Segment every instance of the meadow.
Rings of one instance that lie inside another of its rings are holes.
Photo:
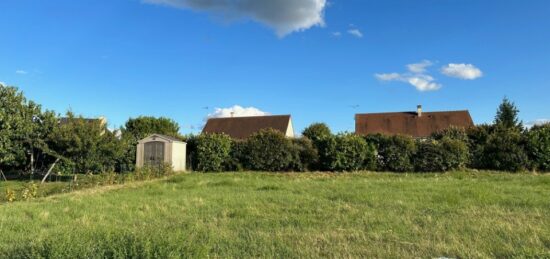
[[[200,257],[246,258],[251,257],[283,258],[351,257],[430,258],[438,257],[469,258],[550,257],[550,175],[497,173],[487,172],[452,172],[441,174],[352,173],[250,173],[181,174],[149,181],[130,182],[122,185],[102,186],[15,203],[0,203],[0,258],[163,258]]]

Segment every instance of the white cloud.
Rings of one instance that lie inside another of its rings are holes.
[[[543,125],[549,123],[550,123],[550,119],[537,119],[533,121],[531,121],[525,124],[527,128],[530,128],[534,126],[538,126]]]
[[[341,37],[342,33],[340,32],[332,32],[331,35],[335,37]]]
[[[361,31],[357,29],[352,29],[348,30],[348,32],[349,34],[354,36],[358,38],[362,38],[363,36],[363,35]]]
[[[324,26],[324,10],[327,5],[327,0],[141,0],[145,3],[166,5],[174,7],[214,13],[214,15],[232,19],[239,18],[251,19],[266,25],[274,29],[279,37],[285,36],[293,32],[303,31],[315,26]]]
[[[22,75],[28,74],[28,72],[24,70],[16,70],[16,72],[14,73]]]
[[[433,64],[431,61],[427,60],[423,60],[423,61],[419,63],[411,64],[407,65],[408,70],[413,73],[424,73],[426,72],[428,67],[432,66]]]
[[[224,108],[216,108],[214,112],[210,114],[208,114],[207,119],[210,118],[214,118],[237,117],[261,116],[269,115],[270,113],[262,111],[260,109],[253,107],[248,107],[244,108],[244,107],[237,105],[232,106],[234,107]]]
[[[427,68],[433,64],[431,61],[425,60],[419,63],[410,64],[406,66],[409,72],[400,74],[401,73],[391,73],[375,74],[376,78],[381,81],[397,81],[407,83],[415,87],[419,91],[432,91],[440,89],[443,86],[435,81],[437,80],[431,76],[427,74]]]
[[[483,76],[483,72],[478,68],[471,64],[457,64],[451,63],[441,68],[441,72],[445,75],[451,77],[453,77],[465,80],[473,80],[479,78]]]

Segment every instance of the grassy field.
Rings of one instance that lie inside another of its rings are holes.
[[[166,179],[95,188],[23,202],[0,205],[0,258],[117,258],[231,257],[235,258],[258,257],[362,257],[423,258],[442,257],[478,258],[489,257],[550,257],[550,175],[474,173],[456,172],[444,174],[381,174],[377,173],[327,174],[316,173],[296,174],[242,173],[176,175]]]

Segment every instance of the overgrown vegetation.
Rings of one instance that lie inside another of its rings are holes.
[[[0,205],[0,258],[179,258],[183,257],[214,258],[282,258],[538,258],[550,258],[550,205],[550,175],[452,172],[444,174],[397,174],[375,173],[332,174],[318,173],[290,174],[255,173],[183,174],[159,181],[127,184],[118,188],[98,188],[25,202]]]
[[[315,123],[305,129],[301,138],[289,139],[278,131],[266,129],[244,140],[233,140],[223,135],[180,136],[177,122],[167,118],[141,117],[129,119],[125,126],[113,132],[102,121],[86,119],[68,112],[63,119],[51,111],[43,111],[40,106],[28,100],[14,87],[0,86],[0,170],[29,179],[36,179],[52,169],[56,175],[115,173],[134,172],[136,145],[139,140],[154,133],[167,135],[188,141],[188,163],[193,170],[208,172],[252,170],[267,171],[346,171],[369,170],[400,172],[441,172],[466,168],[507,171],[518,171],[531,170],[550,171],[550,128],[548,124],[526,129],[518,118],[519,111],[514,103],[505,98],[497,111],[493,124],[476,126],[468,129],[450,128],[425,139],[414,139],[408,136],[393,136],[375,135],[363,137],[345,133],[333,134],[325,123]]]

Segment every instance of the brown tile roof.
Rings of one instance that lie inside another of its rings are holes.
[[[374,134],[378,133],[390,135],[402,134],[403,135],[409,135],[415,137],[428,137],[433,133],[453,126],[465,128],[475,126],[468,110],[462,111],[425,112],[419,117],[416,112],[375,113],[361,114],[355,114],[356,126],[355,128],[356,134],[363,135]]]
[[[224,133],[233,138],[239,139],[243,139],[263,129],[271,128],[280,131],[285,135],[290,122],[291,116],[289,115],[276,115],[274,116],[264,116],[242,117],[220,118],[212,118],[208,120],[202,132],[203,133]]]

